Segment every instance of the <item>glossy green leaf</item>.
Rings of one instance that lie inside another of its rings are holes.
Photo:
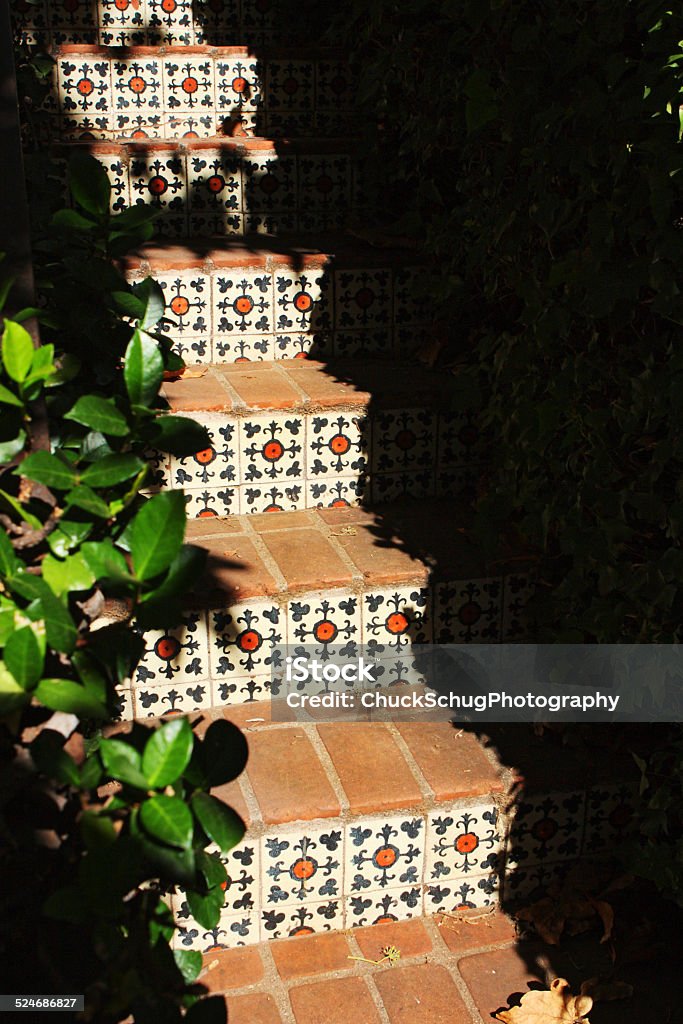
[[[196,862],[197,868],[204,878],[207,888],[214,888],[224,886],[227,880],[227,871],[218,853],[213,853],[209,854],[204,851],[198,851],[196,855]]]
[[[83,151],[78,151],[70,157],[68,168],[68,177],[70,190],[76,203],[89,213],[102,217],[109,213],[111,186],[105,167],[93,156]]]
[[[191,803],[192,809],[206,835],[216,843],[224,853],[228,851],[240,841],[246,830],[246,826],[238,814],[217,798],[205,793],[198,792],[193,795]]]
[[[158,346],[149,336],[138,330],[134,333],[126,351],[124,367],[124,378],[129,398],[132,405],[143,406],[149,406],[156,398],[163,375],[163,359]]]
[[[225,893],[219,888],[202,893],[192,890],[188,890],[185,895],[188,906],[193,917],[202,927],[208,930],[215,928],[220,919],[221,911],[225,901]]]
[[[31,337],[24,327],[6,319],[2,339],[2,361],[8,376],[18,383],[22,383],[28,374],[33,360],[34,347]]]
[[[200,950],[188,950],[174,949],[173,954],[176,963],[186,984],[192,984],[197,978],[202,968],[203,960]]]
[[[64,503],[66,508],[78,508],[90,513],[100,518],[106,519],[111,517],[111,512],[108,504],[91,488],[83,484],[79,484],[76,488],[67,494]]]
[[[124,740],[110,739],[104,739],[100,742],[99,753],[105,770],[111,777],[126,784],[145,791],[149,789],[149,785],[142,771],[142,758],[140,753],[129,743]]]
[[[222,785],[237,778],[245,768],[248,758],[248,746],[246,738],[236,725],[223,719],[218,719],[210,724],[202,741],[195,746],[195,755],[192,759],[192,769],[198,773],[192,776],[193,783],[208,788]]]
[[[165,303],[163,290],[158,282],[151,277],[147,277],[139,284],[134,286],[136,294],[144,303],[144,313],[141,319],[140,328],[148,331],[156,325],[163,315],[165,310]]]
[[[81,552],[77,552],[64,558],[57,558],[50,554],[46,555],[41,563],[43,576],[51,588],[58,596],[75,591],[81,591],[89,589],[94,582],[95,576]]]
[[[0,717],[7,715],[28,703],[30,699],[30,694],[25,691],[16,681],[10,672],[8,671],[3,662],[0,662]]]
[[[59,230],[82,232],[89,232],[95,229],[97,225],[94,221],[84,216],[75,210],[71,209],[63,209],[56,212],[52,218],[51,224]]]
[[[105,703],[107,695],[107,682],[94,657],[85,651],[77,650],[72,654],[72,662],[77,671],[79,678],[85,687],[99,700]]]
[[[73,650],[77,636],[77,631],[72,619],[67,610],[44,580],[26,573],[18,573],[8,581],[11,589],[31,602],[26,611],[28,616],[34,621],[43,620],[45,624],[47,643],[56,650],[68,654]]]
[[[105,719],[109,716],[106,706],[98,700],[85,688],[72,680],[55,678],[41,680],[34,692],[38,700],[47,707],[57,711],[63,711],[83,717],[98,719]]]
[[[14,438],[8,441],[0,441],[0,463],[8,463],[25,448],[27,439],[26,432],[22,429]]]
[[[74,469],[61,458],[46,451],[38,451],[25,458],[15,472],[30,479],[59,490],[66,490],[74,486],[77,478]]]
[[[29,524],[33,529],[40,530],[43,524],[39,518],[28,511],[28,508],[7,492],[0,490],[0,506],[13,513],[18,523],[23,521]]]
[[[131,292],[125,291],[115,291],[111,296],[118,311],[124,315],[132,318],[139,319],[144,313],[144,304],[136,295]]]
[[[150,785],[156,788],[163,788],[177,780],[182,774],[190,758],[195,738],[186,718],[178,718],[166,723],[151,734],[146,744],[142,759],[142,770]]]
[[[91,487],[110,487],[129,479],[137,474],[146,465],[141,459],[131,454],[122,453],[109,455],[91,464],[80,476],[81,481]]]
[[[117,833],[113,822],[107,816],[91,811],[86,811],[81,814],[79,822],[82,837],[86,848],[91,850],[111,845],[117,838]]]
[[[19,560],[6,532],[3,529],[0,533],[0,573],[3,575],[11,575],[19,565]]]
[[[74,421],[107,435],[114,436],[123,436],[127,434],[129,429],[126,419],[116,406],[113,399],[94,395],[85,395],[78,399],[69,412],[65,414],[65,419]]]
[[[47,540],[50,549],[56,556],[63,558],[81,543],[92,532],[93,526],[92,521],[71,519],[67,516],[62,516],[56,529],[49,534]]]
[[[117,548],[113,544],[109,539],[98,542],[87,542],[83,544],[81,551],[88,565],[98,580],[105,579],[117,580],[121,582],[126,582],[132,579],[124,554]]]
[[[29,626],[24,626],[13,633],[6,643],[3,656],[6,666],[12,674],[16,681],[25,689],[31,689],[36,685],[41,676],[44,662],[44,653],[33,629]]]
[[[185,417],[168,415],[158,417],[140,432],[158,451],[169,452],[179,457],[190,456],[211,446],[211,439],[206,428]]]
[[[80,772],[72,757],[63,749],[65,740],[62,735],[50,729],[44,729],[30,745],[31,758],[39,771],[61,783],[76,786],[80,785]]]
[[[0,385],[0,404],[10,405],[23,408],[24,404],[21,398],[16,395],[6,387],[4,385]]]
[[[129,537],[135,575],[142,580],[153,578],[166,569],[177,555],[183,541],[185,526],[185,500],[181,491],[167,491],[159,494],[146,501],[132,522]]]
[[[141,628],[163,628],[179,617],[184,599],[193,586],[200,579],[206,560],[207,554],[206,550],[190,545],[183,545],[178,554],[169,567],[165,577],[160,585],[143,596],[138,607],[137,620]]]
[[[177,797],[160,794],[144,801],[140,807],[140,822],[144,830],[155,840],[165,844],[183,849],[191,846],[193,834],[193,821],[191,813],[185,803]]]

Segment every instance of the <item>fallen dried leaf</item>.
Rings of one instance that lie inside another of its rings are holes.
[[[494,1017],[505,1024],[590,1024],[587,1016],[593,1005],[593,1001],[589,995],[571,996],[568,980],[556,977],[552,982],[548,991],[533,990],[524,994],[519,1005],[496,1013]]]
[[[581,995],[586,995],[591,997],[594,1002],[602,1001],[601,1002],[618,1000],[632,997],[634,989],[632,985],[622,981],[604,981],[596,977],[583,982],[581,986]]]

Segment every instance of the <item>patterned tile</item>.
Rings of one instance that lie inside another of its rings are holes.
[[[29,3],[25,0],[11,0],[10,9],[12,24],[15,31],[20,34],[21,40],[29,43],[32,38],[47,30],[48,26],[48,0],[39,0],[35,3]]]
[[[506,909],[520,902],[526,904],[533,902],[546,896],[548,887],[554,883],[561,882],[571,868],[571,862],[562,861],[539,864],[527,864],[516,866],[511,871],[507,871],[502,881],[503,893]]]
[[[211,281],[208,276],[198,271],[187,274],[181,272],[154,277],[163,290],[165,302],[165,313],[158,326],[158,331],[174,339],[176,350],[190,361],[210,360],[211,306]],[[191,359],[194,352],[195,359]]]
[[[211,0],[211,2],[196,6],[194,10],[194,37],[197,44],[210,44],[219,45],[227,39],[237,39],[239,34],[239,0]]]
[[[214,929],[206,930],[192,918],[180,923],[173,942],[175,949],[197,950],[206,954],[217,952],[221,950],[257,943],[259,939],[258,914],[240,913],[233,915],[222,915],[218,924]]]
[[[280,834],[276,833],[263,837],[261,841],[262,877],[262,910],[291,905],[300,906],[323,900],[337,900],[343,895],[343,876],[344,866],[342,830],[330,826],[312,827],[306,825],[304,830]]]
[[[247,229],[256,231],[272,233],[295,228],[297,203],[296,184],[297,178],[295,157],[281,157],[276,153],[265,152],[254,158],[245,160],[243,164],[244,194],[244,209],[248,216]]]
[[[110,207],[112,212],[120,212],[131,204],[131,198],[129,190],[128,168],[121,157],[115,154],[98,154],[98,158],[105,168],[110,181],[111,187]]]
[[[463,413],[453,413],[441,412],[438,418],[437,442],[438,462],[440,466],[459,465],[482,461],[482,437],[475,418],[473,414]]]
[[[184,235],[187,229],[187,187],[185,177],[184,159],[179,155],[166,151],[156,154],[152,150],[148,155],[135,157],[131,160],[130,181],[132,203],[149,205],[161,211],[164,215],[156,221],[157,230],[160,234],[173,236]]]
[[[421,887],[417,885],[401,888],[394,888],[382,893],[377,891],[346,897],[346,928],[361,927],[404,920],[421,916],[423,911],[423,899]]]
[[[335,276],[336,310],[336,326],[346,329],[382,325],[391,326],[391,270],[374,269],[356,271],[336,271]]]
[[[235,115],[258,110],[262,102],[261,89],[261,74],[258,61],[254,57],[241,58],[219,59],[216,63],[216,108],[223,115]]]
[[[275,328],[278,333],[301,332],[330,329],[332,319],[332,291],[329,272],[322,268],[306,269],[298,273],[279,270],[274,274],[276,322]]]
[[[254,46],[272,43],[278,38],[277,28],[283,15],[278,11],[278,0],[241,0],[241,13],[242,33],[243,37],[249,40],[250,45]]]
[[[525,865],[571,859],[579,854],[582,842],[584,819],[585,794],[578,792],[558,793],[527,797],[521,800],[516,809],[506,842],[506,862],[508,866]]]
[[[437,465],[435,492],[437,497],[448,497],[467,505],[473,504],[477,498],[480,475],[484,472],[485,467],[477,465],[463,467],[451,468],[443,468]]]
[[[267,67],[265,103],[269,111],[283,111],[287,112],[307,110],[312,110],[315,102],[314,65],[313,61],[291,60],[270,60]]]
[[[60,58],[57,63],[58,84],[60,105],[63,112],[87,114],[94,116],[97,112],[101,114],[110,111],[112,103],[112,89],[109,60],[85,56],[76,58]]]
[[[404,326],[421,323],[433,319],[434,314],[429,309],[429,297],[432,292],[428,273],[425,267],[401,267],[396,271],[394,279],[394,319],[396,323]]]
[[[405,652],[414,643],[419,644],[430,643],[432,634],[431,623],[430,594],[428,587],[408,586],[363,594],[363,641],[374,656],[391,657]]]
[[[343,901],[340,899],[330,899],[322,902],[307,903],[303,906],[288,905],[280,909],[274,908],[261,910],[260,941],[288,937],[294,937],[344,928]]]
[[[228,675],[224,677],[214,677],[211,684],[212,690],[212,696],[211,703],[212,707],[250,703],[269,699],[270,695],[276,691],[271,685],[271,681],[268,676],[244,677],[232,678]]]
[[[149,631],[144,634],[145,651],[136,669],[134,679],[135,684],[150,687],[161,686],[169,682],[201,681],[209,678],[208,639],[204,612],[185,612],[182,624],[164,631],[158,630]]]
[[[368,499],[370,489],[368,480],[351,478],[309,481],[306,486],[307,491],[306,508],[335,508],[356,506],[361,504]]]
[[[343,61],[328,61],[322,60],[317,63],[316,76],[316,103],[318,110],[332,111],[337,112],[341,109],[353,109],[355,97],[352,72],[347,62]]]
[[[126,28],[105,28],[100,26],[97,35],[97,42],[101,45],[106,46],[127,47],[145,45],[147,34],[144,29]]]
[[[164,108],[162,65],[159,59],[150,56],[142,58],[137,57],[115,60],[112,65],[112,85],[116,111],[131,113],[144,111],[161,112]]]
[[[600,851],[615,849],[628,837],[634,834],[637,828],[637,816],[636,811],[639,801],[637,784],[622,784],[615,786],[605,786],[589,789],[587,793],[585,832],[583,843],[583,853],[593,854]]]
[[[173,684],[161,686],[151,686],[143,684],[134,687],[133,694],[136,718],[184,715],[210,707],[211,694],[208,680],[197,682],[181,681],[179,677]]]
[[[435,413],[424,409],[400,409],[378,413],[373,431],[373,471],[384,473],[393,472],[433,465],[436,457],[435,428]]]
[[[239,422],[239,443],[242,466],[242,479],[248,484],[258,484],[264,486],[276,481],[282,484],[304,480],[305,418],[295,414],[276,419],[272,413],[268,415],[249,416]]]
[[[259,486],[246,486],[241,489],[241,514],[282,511],[293,511],[305,508],[306,490],[304,483],[300,481],[295,483],[280,481],[276,484]]]
[[[164,116],[164,128],[162,134],[167,138],[178,138],[195,139],[212,137],[217,134],[216,129],[216,121],[214,111],[206,113],[187,113],[183,115],[172,113]]]
[[[525,613],[526,605],[535,592],[534,580],[527,574],[512,574],[505,577],[503,583],[503,609],[502,638],[503,642],[525,640],[533,630],[533,624]]]
[[[324,593],[307,594],[289,602],[287,611],[288,621],[288,645],[315,646],[315,655],[321,660],[325,660],[333,653],[342,651],[354,655],[361,636],[361,611],[359,598],[355,595],[339,591],[331,590]]]
[[[163,78],[165,102],[167,109],[171,111],[191,111],[196,112],[215,109],[214,86],[214,62],[208,58],[191,58],[181,61],[167,58],[163,60]]]
[[[332,353],[331,335],[317,334],[299,334],[275,335],[273,342],[273,351],[272,358],[276,360],[285,359],[296,359],[309,358],[322,359],[328,357]]]
[[[148,26],[148,42],[153,43],[165,43],[171,45],[189,45],[193,43],[192,16],[192,0],[146,0],[147,4]]]
[[[99,23],[101,30],[109,32],[116,38],[118,32],[134,30],[142,34],[144,42],[145,14],[145,0],[98,0],[99,10]]]
[[[431,468],[419,471],[413,470],[401,473],[377,474],[371,478],[371,493],[373,502],[379,504],[386,504],[401,498],[410,498],[415,499],[428,497],[433,495],[435,491],[435,473]]]
[[[130,687],[116,687],[116,700],[114,720],[119,721],[128,721],[133,719],[134,715],[133,695]]]
[[[219,486],[217,490],[186,490],[185,495],[187,514],[189,518],[206,518],[240,514],[240,489],[236,487],[224,486]]]
[[[59,122],[61,126],[60,133],[63,140],[107,140],[111,138],[113,121],[109,114],[87,114],[75,113],[60,118]]]
[[[309,417],[307,427],[306,476],[312,481],[351,476],[363,479],[367,475],[370,444],[370,426],[368,418],[355,416],[351,413],[340,413],[336,416],[334,412],[330,414],[316,414]]]
[[[93,28],[96,23],[96,12],[97,4],[89,0],[50,0],[49,7],[50,24],[53,30],[66,30],[88,28]]]
[[[422,817],[406,816],[393,816],[374,820],[348,824],[346,830],[345,895],[350,896],[381,890],[421,885],[425,850],[425,822]]]
[[[141,140],[154,138],[164,134],[165,116],[162,112],[155,112],[150,109],[142,108],[141,112],[133,109],[128,112],[119,112],[114,115],[114,123],[118,136],[123,139]]]
[[[475,580],[438,583],[435,588],[434,637],[436,643],[495,642],[500,638],[501,622],[502,580],[498,579]]]
[[[195,491],[205,491],[216,492],[237,484],[239,476],[239,460],[236,422],[227,420],[225,414],[211,413],[203,413],[191,417],[205,427],[209,435],[210,445],[192,456],[176,457],[172,459],[172,485]]]
[[[349,157],[342,155],[327,155],[323,156],[301,156],[299,160],[299,183],[297,204],[299,228],[303,230],[330,230],[343,227],[350,204],[350,180],[351,162]]]
[[[260,904],[261,858],[260,841],[247,835],[238,845],[226,853],[222,853],[212,844],[206,851],[212,853],[218,852],[227,872],[227,882],[225,892],[225,903],[221,916],[248,913],[259,910]]]
[[[213,320],[218,352],[223,355],[223,339],[248,338],[249,347],[260,341],[266,343],[266,347],[261,350],[263,356],[268,349],[273,320],[272,276],[266,272],[241,272],[236,274],[221,272],[215,276],[213,284]]]
[[[334,342],[335,355],[339,357],[348,357],[357,355],[375,357],[389,354],[393,347],[393,333],[391,328],[378,328],[347,331],[336,331]]]
[[[273,357],[272,349],[273,339],[268,336],[242,336],[234,334],[232,335],[214,336],[214,362],[221,363],[248,362],[255,362],[269,360]]]
[[[500,884],[500,877],[492,872],[482,875],[455,878],[448,882],[439,882],[427,885],[425,891],[425,913],[453,912],[465,909],[484,908],[496,904],[499,898]]]
[[[274,602],[253,600],[247,604],[231,604],[230,609],[210,611],[209,616],[209,638],[211,675],[214,680],[219,682],[224,680],[241,685],[248,680],[263,676],[270,677],[273,666],[273,653],[277,645],[286,643],[286,619],[283,611]]]
[[[281,111],[271,111],[267,109],[263,113],[268,136],[276,138],[281,136],[292,137],[312,135],[316,121],[314,111],[293,112]]]
[[[497,808],[490,803],[467,808],[438,809],[429,813],[425,873],[425,882],[431,885],[450,884],[473,876],[498,872],[501,866],[503,844]]]
[[[201,151],[197,150],[188,155],[188,186],[190,197],[190,229],[192,233],[207,234],[233,234],[242,232],[242,188],[239,162],[231,153],[211,150]]]

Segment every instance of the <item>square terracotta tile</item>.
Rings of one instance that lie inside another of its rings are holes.
[[[190,111],[194,112],[213,111],[216,105],[214,91],[214,62],[210,58],[203,56],[190,56],[187,60],[165,57],[162,64],[165,105],[169,111]]]
[[[350,823],[346,827],[345,893],[349,896],[379,890],[421,886],[425,851],[425,818],[409,815],[393,815],[386,817]]]
[[[524,796],[516,808],[506,842],[506,863],[508,867],[567,860],[577,857],[581,849],[584,826],[585,794],[579,791]]]
[[[434,638],[436,643],[495,642],[500,639],[502,611],[502,579],[478,579],[435,583]]]
[[[499,822],[499,813],[494,804],[485,804],[467,808],[436,809],[428,815],[427,848],[425,870],[425,883],[436,890],[440,887],[448,887],[452,899],[458,891],[458,886],[472,876],[487,875],[496,875],[501,867],[503,839]]]
[[[347,928],[387,924],[393,922],[406,920],[423,916],[423,899],[421,886],[415,885],[402,888],[390,889],[384,892],[372,891],[345,898]]]
[[[108,113],[112,107],[112,90],[110,68],[110,62],[102,57],[91,57],[83,55],[58,58],[57,71],[60,109],[65,113],[76,113],[93,115]]]
[[[335,414],[332,410],[329,414],[314,414],[308,417],[307,433],[306,477],[312,482],[319,480],[331,481],[335,478],[352,476],[360,480],[366,479],[369,466],[369,456],[371,445],[370,422],[368,417],[344,413]]]
[[[292,832],[272,833],[261,839],[262,887],[262,907],[264,911],[271,908],[292,905],[301,906],[324,900],[339,900],[343,893],[344,846],[342,830],[327,826],[313,827],[308,824]]]
[[[413,644],[423,644],[431,642],[431,595],[428,587],[408,586],[382,590],[374,590],[363,595],[363,640],[372,656],[387,658],[407,652]]]
[[[239,234],[243,231],[242,204],[242,180],[239,162],[231,151],[194,150],[187,156],[188,189],[192,232],[200,234]]]

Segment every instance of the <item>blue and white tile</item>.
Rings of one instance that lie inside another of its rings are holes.
[[[214,61],[207,56],[194,55],[184,59],[165,57],[162,63],[163,84],[166,109],[173,112],[184,111],[194,112],[213,111],[216,105],[214,91]]]
[[[332,321],[332,292],[329,272],[323,267],[318,268],[306,268],[299,272],[278,270],[274,273],[275,309],[275,329],[278,333],[303,332],[330,329]]]
[[[216,707],[232,706],[268,700],[274,691],[271,684],[271,676],[264,675],[233,678],[227,675],[222,677],[214,677],[211,682],[212,693],[211,706]],[[257,719],[262,722],[263,718]]]
[[[499,900],[500,886],[500,877],[494,873],[487,873],[483,875],[460,877],[447,881],[434,882],[425,886],[424,907],[426,914],[450,913],[470,909],[483,909],[497,904]]]
[[[205,274],[197,270],[190,273],[179,272],[155,276],[157,282],[163,290],[165,305],[164,315],[158,326],[158,330],[183,345],[183,354],[191,351],[186,343],[187,339],[204,338],[205,346],[210,346],[211,322],[211,279]],[[207,347],[202,351],[194,350],[198,356],[207,357]]]
[[[335,332],[334,341],[334,350],[335,356],[344,358],[359,355],[373,358],[388,355],[393,351],[393,333],[390,327],[380,328],[349,330],[339,330]]]
[[[339,479],[332,478],[328,480],[322,479],[309,480],[306,485],[306,507],[313,508],[330,508],[355,507],[368,500],[370,491],[370,481],[365,478],[346,477]]]
[[[86,141],[90,140],[107,141],[113,136],[113,122],[110,114],[87,114],[75,113],[63,116],[58,120],[61,127],[61,139],[66,140],[82,140]]]
[[[192,0],[146,0],[147,6],[148,30],[148,40],[150,44],[182,45],[187,46],[194,42],[194,37],[192,17]]]
[[[261,904],[263,910],[280,907],[305,905],[324,900],[339,900],[343,894],[344,852],[343,829],[327,823],[322,826],[309,825],[282,833],[275,832],[261,838],[261,873],[262,877]]]
[[[515,808],[506,842],[506,863],[508,867],[569,860],[578,856],[581,850],[584,830],[585,794],[579,791],[523,796]]]
[[[259,513],[281,511],[296,511],[306,507],[306,486],[303,480],[296,481],[280,480],[276,483],[259,485],[246,485],[241,488],[240,506],[241,514]]]
[[[593,787],[587,791],[585,830],[582,853],[591,854],[618,849],[623,842],[633,836],[638,827],[638,809],[639,801],[638,785],[634,783],[624,783],[617,785],[606,785]]]
[[[425,849],[425,818],[411,815],[396,815],[346,824],[345,881],[344,895],[350,896],[385,890],[417,886],[422,884]]]
[[[193,150],[187,157],[188,186],[190,210],[190,228],[192,233],[209,234],[240,234],[243,230],[242,207],[243,203],[242,180],[239,162],[231,151],[211,150]]]
[[[258,60],[254,57],[237,56],[233,58],[219,58],[216,62],[215,74],[216,82],[216,107],[221,116],[243,114],[256,111],[261,107],[262,95],[261,72]]]
[[[392,319],[391,270],[377,268],[359,270],[340,270],[335,272],[336,318],[336,328],[350,329],[383,326],[390,330]]]
[[[144,633],[145,650],[135,671],[134,684],[149,687],[161,686],[178,680],[184,683],[209,679],[209,667],[206,613],[202,611],[184,612],[182,624],[164,630],[152,630]]]
[[[145,111],[161,113],[165,108],[163,88],[162,64],[160,59],[152,56],[122,58],[112,62],[112,85],[114,100],[113,109],[120,112],[133,113]]]
[[[205,489],[185,490],[184,494],[188,518],[198,518],[221,517],[241,514],[241,499],[239,487],[218,485],[215,489]]]
[[[241,478],[246,484],[267,487],[276,482],[286,484],[302,482],[305,477],[306,422],[304,416],[293,413],[277,416],[272,413],[264,415],[249,416],[239,421],[239,442],[241,466]]]
[[[210,442],[209,446],[191,456],[173,457],[171,465],[172,485],[194,491],[208,490],[214,492],[235,487],[240,477],[240,462],[237,421],[219,413],[201,413],[193,416],[194,421],[206,428]]]
[[[307,428],[306,476],[310,481],[325,480],[351,476],[362,479],[367,477],[369,467],[370,437],[370,422],[368,417],[333,411],[329,413],[317,413],[309,416]]]
[[[502,608],[502,579],[459,580],[435,583],[434,638],[436,643],[496,642],[500,639]]]
[[[436,414],[426,409],[393,409],[378,413],[373,424],[373,472],[384,473],[399,472],[410,469],[419,469],[427,465],[433,465],[436,457]]]
[[[435,474],[432,468],[421,470],[413,469],[398,473],[375,473],[371,479],[371,489],[372,501],[377,504],[386,504],[404,498],[417,499],[434,496],[435,490]]]
[[[147,717],[174,717],[208,709],[211,705],[211,689],[209,681],[189,682],[178,679],[174,683],[161,686],[152,686],[145,684],[134,685],[133,692],[135,719],[141,719]]]
[[[187,186],[185,174],[185,162],[183,156],[165,151],[156,154],[152,149],[147,155],[136,155],[131,159],[130,174],[131,204],[148,205],[160,211],[162,216],[155,222],[158,234],[175,237],[184,235],[187,230]]]
[[[474,463],[482,461],[483,455],[483,439],[474,414],[468,413],[440,412],[438,418],[437,459],[439,466],[445,467]]]
[[[260,936],[261,941],[290,937],[296,937],[344,928],[343,901],[340,899],[327,899],[321,902],[308,903],[301,906],[288,905],[281,908],[262,909]]]
[[[395,888],[382,892],[376,890],[345,897],[346,928],[363,927],[400,921],[422,916],[423,912],[423,900],[422,887],[417,885]]]
[[[226,680],[240,683],[263,676],[270,677],[278,662],[276,649],[287,642],[287,620],[284,611],[275,602],[256,599],[245,603],[231,604],[229,608],[209,611],[209,641],[211,676],[216,681]]]
[[[76,113],[94,115],[108,113],[112,108],[112,87],[109,61],[101,57],[82,55],[65,57],[60,57],[57,61],[57,75],[59,95],[59,105],[62,112],[66,114]]]
[[[213,310],[212,317],[214,333],[217,339],[231,339],[248,336],[252,343],[257,340],[270,340],[273,328],[273,301],[272,278],[268,272],[239,271],[234,273],[221,270],[213,278]]]
[[[361,607],[358,595],[344,591],[330,590],[302,595],[290,600],[287,608],[288,628],[287,643],[291,646],[301,645],[309,650],[313,647],[318,658],[322,661],[339,652],[354,654],[361,640]]]
[[[449,884],[475,876],[498,873],[502,866],[503,838],[498,808],[490,803],[468,807],[439,808],[429,813],[425,873],[425,883],[429,885]]]
[[[528,639],[533,635],[533,621],[526,607],[536,591],[533,577],[527,573],[516,573],[505,576],[503,583],[503,609],[502,638],[503,642],[510,642]]]

